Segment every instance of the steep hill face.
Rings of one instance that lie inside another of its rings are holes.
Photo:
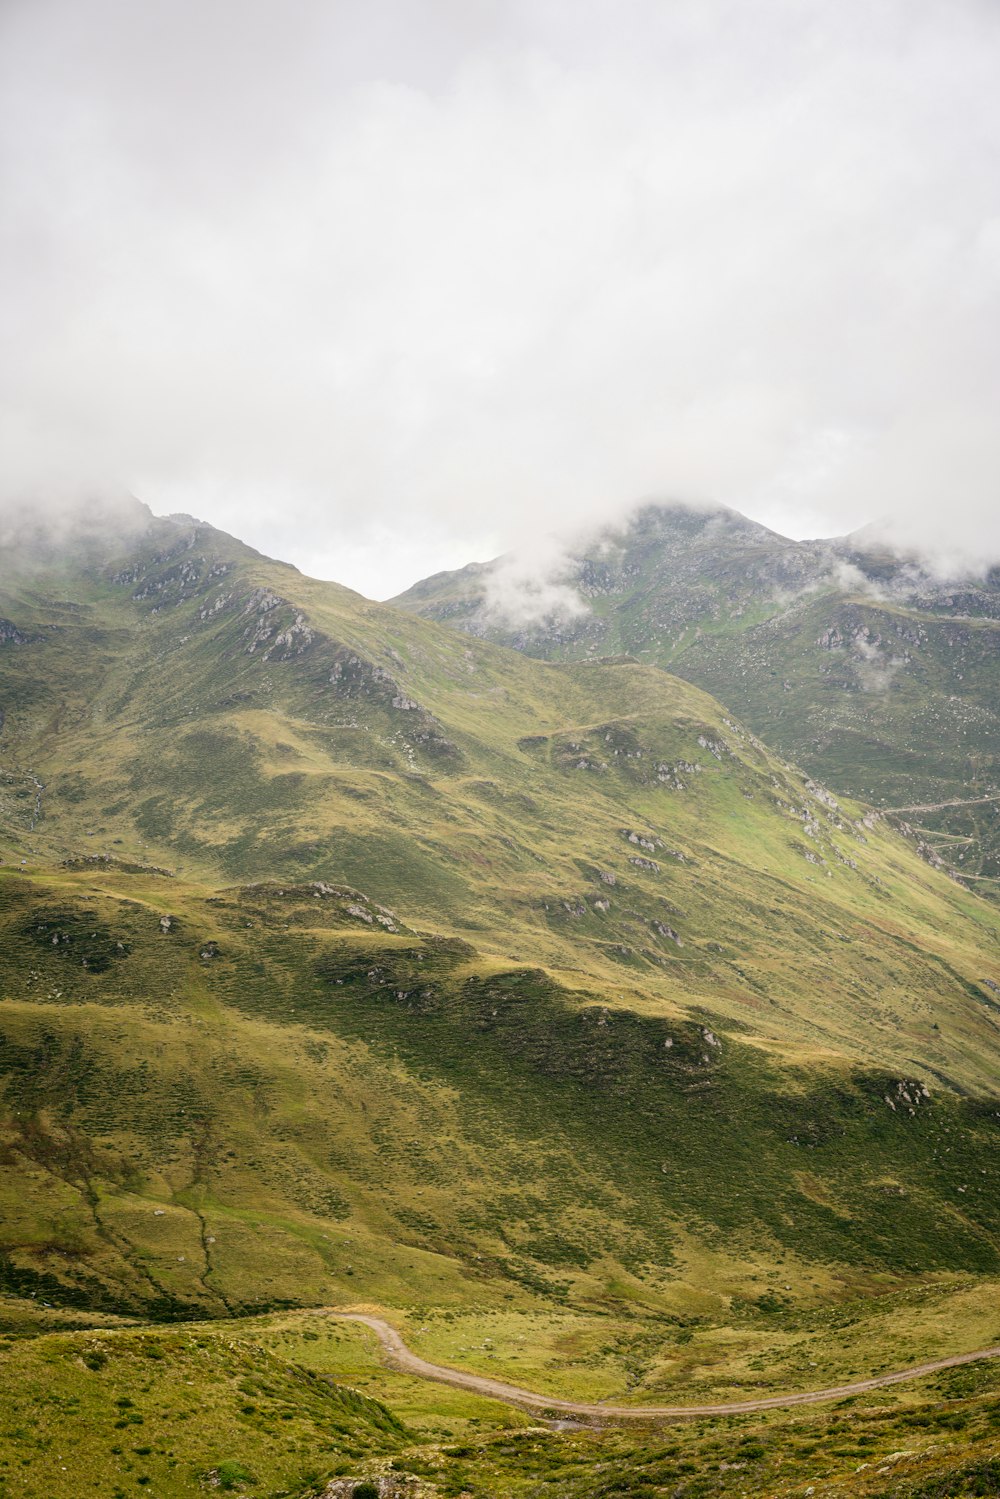
[[[544,664],[417,620],[258,556],[223,534],[183,519],[155,523],[122,553],[55,571],[8,564],[1,608],[16,633],[3,648],[3,793],[13,855],[28,861],[90,857],[166,867],[184,877],[230,884],[257,880],[322,881],[359,888],[408,923],[466,937],[502,959],[520,958],[683,1009],[699,1003],[749,1026],[780,1046],[828,1044],[903,1062],[915,1049],[893,1018],[872,1028],[871,1009],[933,993],[936,1015],[954,1001],[960,1039],[928,1037],[928,1063],[956,1082],[992,1078],[982,911],[858,806],[844,805],[778,758],[707,695],[673,676],[635,663]],[[941,986],[942,959],[955,977]],[[899,967],[885,967],[887,941]]]
[[[993,1269],[998,1258],[995,1097],[1000,1076],[1000,917],[930,865],[890,826],[803,776],[701,690],[650,665],[537,661],[304,577],[198,522],[135,514],[125,534],[89,538],[86,550],[22,540],[6,550],[1,581],[2,828],[0,1026],[6,1196],[0,1274],[7,1289],[173,1315],[365,1296],[385,1304],[508,1295],[665,1298],[690,1274],[739,1296],[760,1265],[791,1256],[803,1294],[822,1298],[837,1275]]]
[[[793,542],[727,509],[701,513],[674,507],[647,507],[621,530],[609,530],[566,560],[559,607],[539,618],[531,594],[519,596],[505,560],[427,579],[394,601],[402,607],[549,660],[585,659],[624,652],[665,667],[713,693],[784,754],[845,795],[862,797],[913,829],[927,851],[982,894],[997,894],[1000,874],[1000,709],[1000,575],[941,584],[912,562],[880,550],[860,535],[832,541]],[[565,607],[567,592],[583,607]]]
[[[888,1285],[939,1272],[995,1273],[1000,1266],[996,1110],[914,1074],[826,1054],[783,1061],[729,1023],[632,1007],[607,990],[566,988],[541,969],[499,964],[459,939],[389,931],[357,893],[316,886],[256,885],[217,892],[149,876],[88,869],[0,880],[0,1056],[4,1105],[0,1127],[0,1289],[11,1296],[164,1318],[242,1313],[277,1305],[370,1302],[391,1306],[499,1306],[510,1296],[609,1310],[623,1303],[679,1314],[694,1304],[721,1314],[731,1297],[757,1298],[776,1275],[805,1308],[884,1276]]]

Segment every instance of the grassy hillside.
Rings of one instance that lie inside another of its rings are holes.
[[[216,897],[171,883],[169,916],[136,877],[84,873],[42,883],[12,874],[3,881],[0,1043],[5,1088],[3,1253],[0,1280],[11,1294],[168,1317],[359,1298],[390,1304],[502,1299],[519,1288],[565,1305],[639,1299],[671,1316],[684,1310],[694,1261],[699,1294],[749,1299],[748,1313],[795,1269],[795,1295],[812,1304],[832,1291],[831,1266],[844,1278],[998,1268],[997,1119],[993,1108],[886,1069],[827,1056],[793,1068],[723,1023],[639,1013],[594,991],[567,990],[538,968],[499,966],[461,940],[355,930],[357,898],[261,886]]]
[[[2,608],[21,637],[2,646],[4,856],[33,872],[72,859],[121,872],[150,865],[214,886],[273,880],[354,886],[410,926],[465,937],[491,959],[544,965],[571,986],[594,985],[616,1005],[727,1019],[787,1053],[849,1053],[959,1087],[991,1087],[996,1078],[996,916],[915,857],[915,845],[801,777],[700,691],[649,666],[539,663],[417,620],[263,559],[219,533],[184,522],[161,522],[122,556],[74,565],[8,566]],[[354,923],[391,932],[394,916],[369,912]]]
[[[578,1499],[802,1494],[868,1496],[874,1499],[946,1499],[994,1493],[1000,1472],[1000,1388],[995,1367],[981,1365],[823,1407],[676,1424],[647,1431],[554,1431],[515,1409],[384,1370],[359,1331],[314,1314],[283,1314],[232,1322],[189,1324],[183,1328],[51,1331],[0,1345],[0,1493],[7,1499],[48,1499],[54,1492],[121,1497],[147,1492],[175,1499],[216,1491],[288,1499],[343,1499],[367,1482],[387,1496],[528,1499],[552,1492]],[[539,1355],[567,1362],[567,1342],[545,1349],[531,1320],[512,1331],[518,1354],[506,1354],[503,1324],[489,1326],[501,1352],[491,1367],[529,1368]]]
[[[737,1036],[615,1010],[527,968],[498,969],[460,941],[357,929],[359,899],[293,887],[207,890],[114,870],[5,877],[0,1053],[5,1084],[0,1257],[0,1494],[41,1496],[70,1480],[83,1492],[194,1495],[220,1483],[245,1494],[318,1496],[337,1475],[408,1474],[446,1495],[529,1496],[547,1479],[571,1495],[656,1492],[683,1480],[696,1494],[779,1493],[822,1477],[853,1493],[972,1494],[998,1456],[995,1379],[975,1370],[835,1408],[604,1437],[547,1433],[508,1408],[384,1372],[364,1332],[278,1308],[364,1305],[389,1313],[424,1355],[562,1394],[642,1401],[727,1399],[858,1376],[997,1340],[997,1121],[995,1107],[844,1062],[791,1068]],[[162,886],[170,888],[170,929],[161,930]]]
[[[995,572],[984,579],[942,583],[912,562],[875,549],[861,537],[831,542],[791,542],[728,510],[703,513],[652,506],[567,560],[564,579],[586,606],[580,613],[533,619],[511,612],[502,561],[429,578],[396,601],[408,609],[555,661],[623,653],[664,666],[715,694],[775,747],[836,790],[893,810],[896,824],[907,823],[926,850],[981,893],[996,895],[1000,873],[1000,717],[1000,593]]]
[[[697,687],[636,661],[545,663],[303,577],[184,517],[157,523],[138,513],[127,536],[9,550],[0,581],[0,854],[0,1356],[11,1373],[0,1494],[52,1492],[53,1475],[102,1493],[235,1491],[315,1496],[335,1474],[367,1476],[396,1462],[431,1492],[529,1496],[546,1473],[568,1494],[596,1493],[609,1464],[642,1494],[683,1473],[714,1474],[704,1493],[731,1492],[722,1445],[704,1428],[659,1460],[641,1438],[540,1435],[504,1450],[475,1434],[526,1427],[502,1408],[384,1374],[358,1330],[329,1330],[296,1308],[368,1306],[395,1320],[427,1354],[553,1390],[643,1400],[792,1387],[983,1343],[1000,1257],[996,1089],[1000,1070],[1000,914],[920,857],[914,840],[800,773]],[[778,1477],[780,1438],[762,1437],[758,1493]],[[831,1414],[801,1428],[817,1451],[843,1442]],[[988,1462],[991,1407],[977,1385],[974,1427]],[[89,1434],[68,1459],[60,1422]]]

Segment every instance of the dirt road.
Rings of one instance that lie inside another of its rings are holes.
[[[361,1323],[375,1332],[383,1349],[387,1365],[393,1369],[451,1385],[544,1415],[614,1425],[632,1422],[744,1414],[847,1397],[980,1360],[1000,1357],[1000,1346],[923,1363],[892,1373],[813,1391],[770,1396],[756,1399],[698,1406],[624,1406],[576,1402],[538,1394],[495,1379],[430,1363],[409,1351],[397,1331],[382,1319],[367,1314],[330,1312],[336,1319]]]
[[[930,812],[958,807],[981,805],[1000,801],[1000,796],[993,795],[968,799],[954,799],[932,804],[921,804],[899,807],[884,807],[876,809],[882,816],[897,815],[907,813]]]

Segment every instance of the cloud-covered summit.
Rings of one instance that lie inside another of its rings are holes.
[[[271,5],[260,1],[11,0],[0,17],[0,185],[4,198],[0,322],[9,356],[0,375],[3,492],[9,497],[127,485],[158,509],[194,511],[303,566],[383,596],[433,569],[520,546],[540,532],[596,525],[650,495],[726,503],[797,535],[842,532],[878,516],[903,540],[973,558],[1000,554],[1000,343],[995,336],[1000,293],[1000,11],[988,0],[847,0],[841,5],[705,0],[454,5],[446,1]]]

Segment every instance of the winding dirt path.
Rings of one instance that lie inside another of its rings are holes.
[[[918,804],[900,807],[881,807],[876,809],[884,816],[895,815],[904,813],[929,812],[959,807],[980,805],[1000,801],[1000,795],[989,795],[976,798],[966,799],[952,799],[933,804]]]
[[[896,1372],[813,1391],[777,1395],[748,1400],[696,1406],[622,1406],[610,1404],[576,1402],[531,1392],[506,1382],[428,1362],[409,1350],[398,1332],[384,1320],[367,1314],[330,1312],[336,1319],[364,1324],[377,1334],[389,1368],[454,1386],[549,1416],[576,1418],[608,1424],[742,1414],[844,1398],[947,1369],[987,1359],[1000,1358],[1000,1346],[922,1363]]]

